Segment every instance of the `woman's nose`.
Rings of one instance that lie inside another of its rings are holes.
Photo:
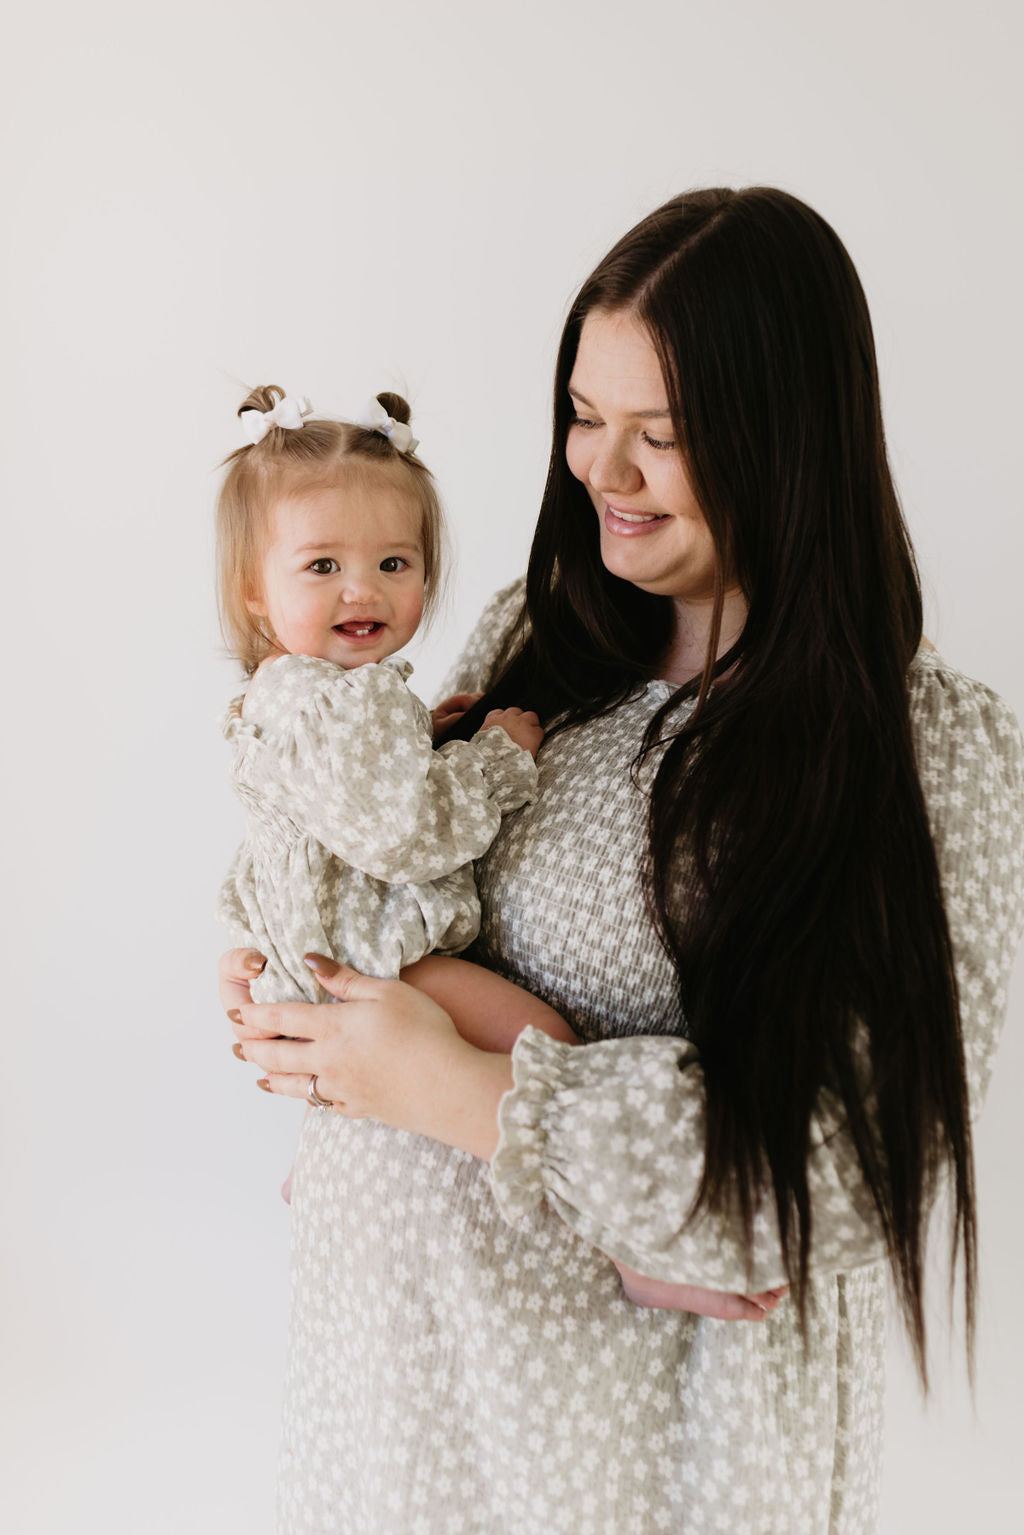
[[[614,438],[608,437],[597,450],[591,464],[588,478],[592,487],[601,494],[635,494],[641,487],[643,482],[642,473],[622,444],[617,444]]]

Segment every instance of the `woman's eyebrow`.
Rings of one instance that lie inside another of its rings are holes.
[[[646,419],[669,418],[671,414],[667,407],[666,408],[635,411],[629,413],[631,418]],[[568,391],[573,398],[590,409],[597,409],[589,400],[571,385],[567,385]]]

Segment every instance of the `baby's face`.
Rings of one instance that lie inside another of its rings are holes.
[[[262,557],[260,590],[249,598],[249,610],[267,620],[282,652],[315,656],[351,669],[399,651],[415,633],[423,613],[424,573],[420,507],[383,476],[369,479],[357,478],[284,496],[270,507],[267,544]]]

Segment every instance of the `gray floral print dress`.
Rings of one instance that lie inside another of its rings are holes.
[[[703,1157],[701,1059],[685,1037],[671,968],[645,916],[638,877],[646,801],[628,772],[647,721],[671,689],[657,680],[611,715],[562,733],[540,749],[538,798],[506,818],[476,868],[483,924],[470,956],[525,985],[561,1011],[586,1042],[574,1048],[527,1029],[513,1051],[515,1086],[500,1104],[501,1137],[491,1164],[409,1133],[310,1111],[304,1123],[293,1183],[292,1309],[279,1502],[282,1535],[804,1535],[867,1535],[875,1529],[882,1424],[886,1273],[884,1244],[836,1106],[822,1097],[810,1170],[815,1232],[810,1332],[805,1348],[788,1302],[763,1324],[745,1325],[638,1307],[627,1301],[609,1254],[655,1277],[732,1290],[767,1287],[783,1278],[772,1221],[758,1221],[751,1275],[737,1231],[722,1217],[683,1222]],[[1008,977],[1024,923],[1024,742],[1008,705],[934,653],[920,650],[909,669],[913,730],[956,950],[972,1101],[980,1105],[1006,1004]],[[481,689],[522,597],[520,584],[497,594],[444,690]]]
[[[489,847],[504,813],[526,804],[536,793],[536,769],[531,755],[497,726],[433,751],[431,714],[406,684],[413,667],[397,656],[348,670],[316,657],[287,654],[263,666],[222,717],[223,732],[233,746],[232,781],[247,811],[247,833],[221,889],[219,912],[239,945],[256,947],[269,959],[263,975],[251,986],[254,1001],[323,1000],[302,955],[310,951],[326,953],[372,976],[391,977],[429,951],[457,952],[473,941],[480,924],[472,861]]]

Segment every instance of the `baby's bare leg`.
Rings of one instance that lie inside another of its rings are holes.
[[[532,1026],[563,1042],[578,1043],[577,1036],[557,1012],[526,990],[474,963],[450,956],[429,955],[402,971],[400,978],[426,993],[451,1016],[460,1035],[477,1048],[493,1053],[510,1053],[517,1037],[527,1025]]]

